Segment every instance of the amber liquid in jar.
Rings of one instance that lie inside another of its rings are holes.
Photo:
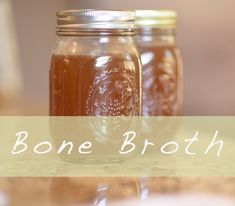
[[[140,115],[141,109],[141,66],[139,56],[133,40],[135,12],[99,10],[73,10],[71,11],[62,11],[57,14],[58,19],[57,32],[58,38],[52,56],[50,71],[50,116],[109,116],[113,117],[122,116],[136,116]],[[116,120],[112,121],[113,118],[107,118],[111,121],[94,121],[99,118],[89,118],[90,122],[85,127],[93,138],[96,146],[93,148],[101,151],[93,152],[84,158],[82,155],[78,156],[65,157],[61,155],[63,159],[70,161],[104,163],[112,161],[114,162],[119,161],[115,156],[107,144],[117,145],[115,140],[112,139],[110,134],[118,128],[121,121]],[[76,136],[76,133],[80,133],[75,126],[69,137]],[[55,134],[55,142],[58,143],[58,139]],[[67,128],[72,125],[65,126],[61,126]]]
[[[142,63],[143,71],[143,115],[150,116],[171,116],[180,115],[182,111],[182,73],[181,69],[182,65],[179,50],[173,45],[161,45],[157,46],[151,45],[140,45],[139,48]]]
[[[175,34],[177,23],[177,13],[172,10],[136,10],[136,20],[137,34],[135,38],[141,57],[143,73],[143,116],[176,116],[182,114],[182,105],[183,99],[182,90],[183,86],[182,79],[182,64],[181,55],[176,43]]]
[[[137,57],[130,55],[128,59],[123,59],[122,55],[106,55],[97,57],[82,55],[53,55],[50,70],[50,115],[55,116],[131,116],[140,115],[140,80],[139,61]]]

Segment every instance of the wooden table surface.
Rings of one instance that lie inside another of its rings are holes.
[[[90,205],[96,201],[105,197],[108,204],[114,201],[120,201],[132,199],[140,200],[141,192],[142,187],[142,192],[147,189],[150,195],[169,194],[182,194],[192,192],[196,192],[214,194],[218,196],[226,196],[235,198],[235,178],[153,178],[141,180],[133,178],[0,178],[0,206],[8,205],[17,206],[59,206]],[[2,197],[9,200],[9,204],[2,204],[4,200]]]

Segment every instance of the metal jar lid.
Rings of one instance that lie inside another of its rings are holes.
[[[177,14],[175,11],[171,10],[136,10],[136,27],[139,28],[145,28],[143,27],[152,28],[172,28],[172,29],[176,27],[176,22]]]
[[[66,10],[58,12],[57,13],[57,33],[62,33],[66,31],[88,30],[95,29],[106,30],[113,29],[134,30],[135,28],[135,11],[130,11],[108,10],[99,10],[85,9],[83,10]]]

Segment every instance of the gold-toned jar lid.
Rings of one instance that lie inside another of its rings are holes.
[[[57,13],[57,32],[70,29],[70,30],[87,29],[128,29],[130,30],[135,28],[135,11],[110,10],[99,10],[86,9],[82,10],[66,10],[58,12]]]
[[[177,14],[175,11],[171,10],[136,10],[136,27],[139,28],[147,27],[148,28],[172,28],[172,29],[176,27],[176,22]]]

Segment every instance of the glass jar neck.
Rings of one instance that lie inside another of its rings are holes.
[[[58,29],[57,31],[57,35],[60,36],[72,36],[76,37],[83,36],[131,36],[135,35],[135,30],[133,29],[71,29],[67,28],[65,29]]]
[[[163,28],[138,28],[137,31],[136,38],[137,42],[147,42],[151,43],[164,44],[175,45],[175,29]]]
[[[87,36],[80,35],[72,36],[64,35],[60,35],[57,37],[57,41],[59,42],[63,42],[66,44],[74,44],[72,45],[82,44],[84,43],[88,45],[95,44],[115,44],[113,43],[120,44],[130,44],[134,43],[134,40],[133,35],[107,35],[85,35]]]

